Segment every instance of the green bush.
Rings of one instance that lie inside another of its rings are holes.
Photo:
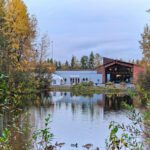
[[[88,81],[90,82],[84,82],[80,83],[82,87],[83,86],[93,86],[94,85],[92,81]]]

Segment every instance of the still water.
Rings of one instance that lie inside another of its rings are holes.
[[[65,150],[72,150],[70,144],[78,143],[78,150],[83,149],[82,145],[89,143],[93,144],[93,149],[98,146],[101,150],[105,150],[105,141],[109,134],[108,126],[111,121],[116,121],[120,123],[129,123],[129,120],[127,116],[125,111],[121,107],[121,102],[126,102],[132,106],[132,100],[129,96],[123,95],[113,95],[95,94],[91,96],[75,96],[69,92],[51,92],[48,96],[42,95],[40,105],[38,102],[33,105],[29,107],[28,112],[30,113],[30,117],[29,121],[32,126],[36,129],[40,129],[44,128],[44,119],[51,113],[51,122],[49,125],[54,136],[52,143],[59,142],[65,142],[65,145],[60,149]]]

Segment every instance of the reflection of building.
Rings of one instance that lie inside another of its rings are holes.
[[[77,113],[85,115],[90,115],[92,119],[95,115],[95,117],[101,117],[99,118],[103,119],[104,111],[104,103],[103,94],[93,94],[92,97],[88,96],[76,96],[72,94],[74,93],[68,92],[51,92],[51,96],[52,100],[55,105],[55,109],[71,109],[73,115],[77,114]]]
[[[108,82],[109,81],[116,83],[124,82],[128,83],[132,83],[136,82],[139,74],[143,72],[144,72],[144,68],[138,65],[137,65],[131,63],[125,62],[118,60],[111,59],[107,58],[103,58],[103,65],[102,65],[98,67],[97,68],[98,73],[102,74],[103,82],[104,83]]]
[[[64,102],[68,102],[73,103],[71,102],[80,103],[92,103],[90,102],[95,103],[97,103],[99,101],[103,101],[103,94],[93,94],[93,95],[92,97],[86,96],[87,97],[83,96],[76,96],[72,94],[74,93],[68,92],[51,92],[51,96],[52,100],[56,102],[59,101]]]
[[[97,71],[91,70],[79,70],[77,71],[73,70],[70,70],[66,71],[56,71],[55,74],[57,75],[57,79],[59,77],[63,79],[62,82],[59,82],[60,85],[70,85],[77,84],[83,82],[87,82],[91,81],[96,85],[98,85],[102,83],[102,78],[101,74],[98,74]],[[55,78],[54,80],[53,78],[53,85],[58,85]]]

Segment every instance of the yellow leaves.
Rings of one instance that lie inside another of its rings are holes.
[[[10,32],[11,35],[11,32],[15,32],[16,35],[21,36],[22,34],[22,36],[26,34],[30,29],[28,28],[30,27],[29,18],[26,7],[22,1],[20,0],[8,0],[8,1],[5,8],[6,10],[5,21],[6,19],[6,27],[11,28],[9,29],[13,29]]]
[[[28,11],[27,13],[27,8],[23,1],[21,0],[6,0],[4,11],[5,15],[4,16],[4,23],[2,31],[7,42],[7,52],[6,54],[12,67],[18,70],[25,70],[29,68],[30,67],[27,67],[31,60],[32,55],[33,57],[32,46],[33,38],[35,38],[35,30],[36,32],[35,26],[36,28],[35,21],[34,23],[35,19],[34,17],[34,21],[29,16]],[[0,6],[1,8],[1,4],[0,2]]]

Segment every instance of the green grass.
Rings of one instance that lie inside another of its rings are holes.
[[[127,89],[111,87],[112,86],[108,87],[109,86],[105,87],[91,86],[84,86],[80,84],[72,86],[68,87],[70,86],[61,86],[51,87],[51,89],[49,90],[54,91],[62,91],[66,92],[68,91],[74,93],[76,95],[89,95],[98,94],[102,94],[103,92],[103,94],[107,93],[105,94],[112,93],[110,94],[117,93],[127,93]]]

